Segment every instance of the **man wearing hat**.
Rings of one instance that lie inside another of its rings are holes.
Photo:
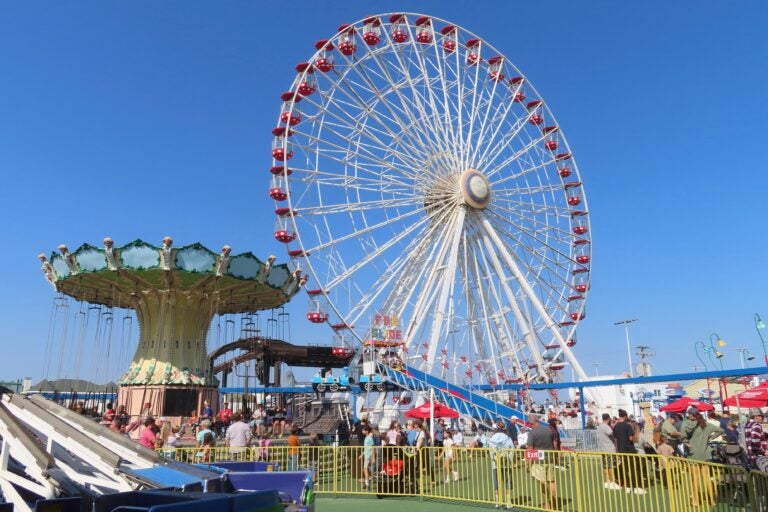
[[[749,415],[750,419],[745,426],[745,443],[748,457],[750,462],[754,464],[758,457],[766,455],[766,444],[768,444],[766,433],[763,428],[764,415],[760,408],[754,407],[749,409]]]
[[[511,438],[506,434],[506,426],[502,420],[498,420],[494,427],[494,432],[488,440],[488,446],[491,451],[491,459],[492,475],[497,509],[502,501],[506,501],[507,508],[511,508],[511,459],[513,455],[510,451],[515,448]],[[499,485],[497,473],[497,459],[501,466],[502,480],[504,483],[506,491],[505,500],[500,501],[499,493],[498,489]]]

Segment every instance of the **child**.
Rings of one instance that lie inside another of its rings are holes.
[[[361,429],[364,436],[364,444],[363,453],[358,457],[363,460],[363,477],[362,481],[366,490],[369,488],[370,474],[369,469],[371,465],[373,456],[373,447],[375,443],[373,435],[372,428],[366,423]]]
[[[266,431],[262,432],[260,438],[258,442],[259,447],[258,452],[258,460],[267,461],[269,458],[269,447],[271,443],[271,439]]]
[[[453,482],[458,481],[458,471],[453,470],[454,452],[454,448],[455,444],[452,433],[449,429],[444,432],[443,449],[442,453],[445,478],[445,483],[449,483],[451,471],[452,469]]]
[[[297,471],[299,468],[299,452],[300,440],[298,434],[298,428],[294,426],[290,431],[287,441],[289,457],[289,471]]]
[[[659,456],[659,471],[660,469],[659,478],[664,486],[667,486],[666,472],[672,461],[669,459],[674,456],[675,452],[674,448],[670,445],[668,436],[662,434],[659,439],[660,443],[656,450]]]
[[[202,462],[208,463],[211,462],[211,453],[215,447],[215,439],[213,434],[210,430],[204,433],[201,446],[201,450],[197,452],[196,457]]]

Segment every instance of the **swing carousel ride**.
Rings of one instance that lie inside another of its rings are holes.
[[[397,13],[370,17],[340,27],[331,37],[318,41],[306,62],[299,63],[290,89],[281,96],[282,105],[273,134],[270,196],[276,203],[275,239],[286,245],[292,269],[310,272],[316,285],[306,288],[310,300],[309,321],[328,325],[359,353],[369,342],[376,318],[398,319],[397,359],[431,377],[466,388],[525,382],[538,383],[560,380],[559,373],[568,366],[578,380],[588,378],[573,351],[578,323],[585,318],[591,259],[590,221],[581,178],[562,129],[531,81],[493,46],[463,28],[429,16]]]
[[[212,319],[217,315],[249,313],[283,306],[306,282],[308,277],[299,270],[289,270],[286,264],[276,265],[274,255],[263,262],[250,253],[232,255],[230,246],[224,246],[218,255],[198,243],[175,249],[171,237],[165,237],[160,248],[139,240],[118,248],[109,237],[104,239],[102,249],[86,244],[71,253],[64,244],[49,259],[43,253],[39,257],[45,277],[58,292],[97,309],[107,308],[99,317],[102,331],[109,329],[116,311],[135,311],[139,333],[138,345],[129,367],[119,380],[118,403],[126,405],[129,414],[138,415],[144,404],[151,404],[152,414],[176,418],[187,415],[193,410],[200,410],[204,399],[216,404],[218,383],[209,365],[207,339]]]

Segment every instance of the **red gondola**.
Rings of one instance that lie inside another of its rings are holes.
[[[432,43],[434,36],[434,32],[432,27],[431,18],[424,16],[417,19],[415,23],[417,28],[417,32],[416,39],[419,43],[426,44]]]
[[[441,31],[443,38],[442,47],[446,53],[452,53],[456,50],[457,44],[457,31],[455,26],[451,25],[446,25]]]
[[[378,17],[369,17],[364,20],[363,35],[363,40],[370,46],[376,46],[381,40],[381,23]]]
[[[316,42],[315,46],[318,51],[314,63],[314,67],[320,71],[326,73],[334,69],[334,63],[332,53],[334,49],[333,44],[326,40],[321,40]]]
[[[356,52],[355,31],[354,27],[348,24],[344,24],[339,27],[338,31],[340,35],[338,39],[337,44],[340,53],[346,56],[351,56]]]

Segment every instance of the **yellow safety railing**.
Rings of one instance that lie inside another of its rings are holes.
[[[423,448],[417,452],[409,447],[313,446],[272,446],[266,449],[255,446],[238,449],[219,446],[204,450],[193,448],[158,449],[166,457],[185,462],[214,464],[223,461],[264,461],[273,471],[312,470],[315,494],[349,495],[408,496],[475,503],[530,510],[658,512],[719,511],[768,511],[768,473],[749,472],[740,467],[721,465],[675,457],[667,458],[658,455],[555,451],[471,449],[456,447],[449,451],[439,448]]]

